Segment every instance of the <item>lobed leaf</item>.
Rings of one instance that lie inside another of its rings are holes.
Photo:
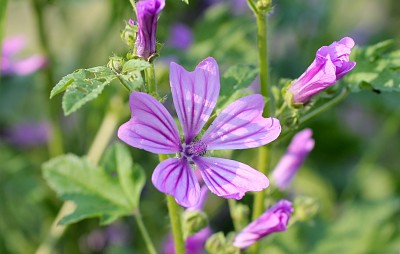
[[[392,40],[387,40],[374,45],[362,48],[354,48],[352,55],[353,61],[356,61],[357,65],[350,73],[346,75],[344,79],[352,92],[358,92],[365,89],[377,91],[390,92],[400,92],[400,50],[394,50],[395,42]]]
[[[142,169],[138,165],[134,165],[128,151],[120,143],[109,149],[103,161],[104,167],[98,167],[86,159],[70,154],[57,157],[43,164],[43,174],[50,187],[55,190],[62,200],[72,200],[77,206],[76,210],[62,219],[59,223],[66,224],[73,223],[86,218],[100,217],[100,224],[108,224],[120,217],[132,214],[133,209],[138,208],[140,194],[145,182],[145,177]]]
[[[229,104],[234,101],[250,93],[251,93],[251,89],[245,89],[254,81],[258,74],[258,68],[253,65],[239,64],[229,68],[224,74],[221,79],[221,85],[220,96],[216,105],[216,109],[220,110],[224,108]]]

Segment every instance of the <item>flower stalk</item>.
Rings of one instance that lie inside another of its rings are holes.
[[[133,213],[133,215],[135,219],[139,229],[143,238],[149,254],[157,254],[156,250],[152,242],[148,232],[143,222],[141,214],[139,209],[135,209]]]
[[[266,12],[257,8],[257,7],[252,0],[247,0],[249,6],[255,14],[257,26],[258,55],[259,59],[260,77],[260,89],[261,93],[264,97],[269,99],[267,103],[265,104],[263,114],[265,116],[271,116],[272,108],[271,109],[272,101],[269,95],[270,95],[270,89],[268,80],[269,76],[268,63],[267,32],[267,19]],[[266,176],[268,172],[270,161],[270,146],[262,146],[258,148],[258,165],[257,169]],[[260,216],[264,212],[265,208],[264,199],[265,201],[265,190],[256,193],[253,205],[253,209],[252,218],[254,220]],[[252,250],[253,250],[253,253],[258,253],[258,244],[256,243]],[[267,10],[271,2],[267,2],[265,8]]]
[[[174,243],[176,254],[185,254],[186,252],[185,248],[185,244],[183,236],[182,223],[181,217],[179,209],[180,209],[173,196],[167,195],[166,194],[167,199],[167,203],[172,231],[173,235]],[[161,154],[159,156],[159,161],[161,162],[167,159],[168,157],[167,155]]]

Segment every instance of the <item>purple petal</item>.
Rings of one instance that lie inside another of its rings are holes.
[[[258,218],[246,227],[236,236],[234,240],[233,245],[239,248],[246,248],[262,238],[272,233],[283,231],[285,231],[290,218],[290,216],[293,211],[292,203],[286,200],[281,200],[272,207],[266,211]]]
[[[209,157],[193,157],[193,160],[201,172],[203,178],[210,191],[219,196],[227,198],[241,199],[247,191],[260,191],[268,187],[269,181],[267,177],[258,171],[245,164],[235,161],[226,159]]]
[[[118,131],[118,136],[121,140],[130,145],[153,153],[164,154],[170,154],[180,152],[181,148],[180,140],[177,126],[172,117],[163,105],[153,97],[145,93],[137,92],[133,92],[130,96],[131,119],[120,127]]]
[[[13,66],[13,73],[14,73],[18,75],[27,75],[32,73],[47,66],[48,62],[46,58],[42,56],[38,55],[36,55],[20,60],[16,61]]]
[[[233,149],[240,149],[251,148],[261,146],[271,142],[277,138],[281,132],[281,128],[279,120],[275,118],[263,118],[262,114],[264,106],[264,102],[262,96],[257,94],[244,97],[232,103],[226,108],[222,112],[214,121],[202,137],[202,141],[207,144],[208,150]]]
[[[135,44],[137,48],[136,51],[137,55],[147,59],[148,57],[156,52],[156,35],[158,16],[161,11],[165,5],[165,0],[143,0],[138,2],[137,2],[136,6],[138,27],[138,33]]]
[[[170,158],[160,163],[156,168],[153,173],[152,177],[152,181],[156,188],[160,191],[174,197],[177,203],[185,207],[189,207],[194,206],[199,202],[200,194],[200,187],[193,170],[192,170],[188,161],[184,158]]]
[[[335,75],[336,68],[328,55],[326,58],[318,56],[305,72],[298,79],[294,81],[289,89],[289,91],[293,93],[293,102],[301,104],[309,101],[311,97],[317,94],[328,87],[332,85],[336,82],[336,73]]]
[[[312,138],[312,133],[311,129],[305,129],[294,136],[285,154],[278,163],[273,172],[272,176],[278,188],[282,190],[287,188],[291,184],[292,180],[303,163],[305,159],[314,146],[314,141]]]
[[[22,36],[14,36],[16,37],[11,37],[5,38],[3,42],[1,55],[9,57],[21,51],[25,46],[25,38]]]
[[[171,63],[170,70],[170,82],[174,104],[185,136],[185,141],[188,145],[202,128],[211,114],[215,106],[219,93],[220,87],[218,66],[216,62],[213,58],[209,57],[198,64],[196,68],[193,72],[189,72],[179,65],[175,63]]]

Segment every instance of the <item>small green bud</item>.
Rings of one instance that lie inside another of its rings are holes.
[[[107,63],[107,67],[116,72],[117,73],[121,73],[121,72],[123,68],[124,63],[124,59],[121,57],[115,56],[113,56],[109,58],[109,62]]]
[[[243,228],[250,222],[248,221],[249,213],[250,211],[248,206],[240,203],[236,203],[232,208],[232,214],[233,220],[241,227],[239,228]]]
[[[305,221],[309,220],[316,215],[319,210],[319,204],[316,199],[310,197],[300,196],[301,197],[297,197],[294,201],[294,209],[295,213],[293,217],[298,221]]]
[[[196,210],[186,210],[183,215],[185,236],[187,237],[192,235],[198,232],[202,229],[206,227],[208,224],[208,220],[207,216],[204,212]]]
[[[219,233],[214,234],[210,237],[208,239],[205,246],[207,253],[214,254],[240,254],[240,249],[232,245],[233,240],[234,238],[234,234],[229,234],[226,238],[222,232],[217,232]]]
[[[207,252],[212,254],[217,253],[224,253],[225,250],[224,249],[226,244],[226,240],[224,235],[223,232],[218,232],[209,237],[207,241],[206,240],[205,248]]]
[[[259,11],[262,12],[266,13],[270,11],[271,9],[271,0],[259,0],[258,2],[257,0],[256,6]]]
[[[126,23],[124,30],[122,30],[120,34],[121,38],[128,46],[133,48],[135,45],[136,38],[138,30],[137,26],[134,22],[130,20],[128,23]]]

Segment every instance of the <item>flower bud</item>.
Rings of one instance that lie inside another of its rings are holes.
[[[120,35],[122,40],[130,47],[134,47],[138,30],[136,23],[131,18],[127,24],[126,23],[124,30],[120,32],[122,33]]]
[[[119,73],[121,72],[123,68],[124,60],[122,57],[115,56],[111,56],[113,57],[110,57],[108,64],[107,62],[107,67],[114,71],[114,72]]]
[[[356,63],[349,61],[349,56],[355,43],[350,37],[346,37],[337,42],[333,42],[331,45],[322,47],[317,51],[315,59],[305,72],[296,80],[293,81],[287,92],[292,94],[287,97],[291,100],[289,105],[296,107],[302,106],[310,100],[312,96],[313,96],[332,85],[355,67]]]
[[[316,199],[310,197],[301,196],[296,198],[294,201],[295,212],[294,216],[293,216],[295,220],[300,221],[305,221],[309,220],[316,215],[319,209],[319,205]]]
[[[184,227],[184,231],[186,236],[190,236],[198,232],[202,229],[206,227],[208,224],[208,220],[207,215],[203,212],[199,210],[186,210],[183,214]]]
[[[209,237],[206,243],[206,249],[207,253],[211,253],[232,254],[240,254],[240,249],[232,245],[231,241],[232,241],[229,236],[226,238],[223,233],[224,232],[214,233],[211,237]]]
[[[158,15],[165,6],[165,0],[142,0],[137,3],[136,7],[137,13],[136,13],[138,25],[138,33],[135,44],[136,44],[136,54],[141,57],[147,59],[152,55],[156,53],[156,34]]]

